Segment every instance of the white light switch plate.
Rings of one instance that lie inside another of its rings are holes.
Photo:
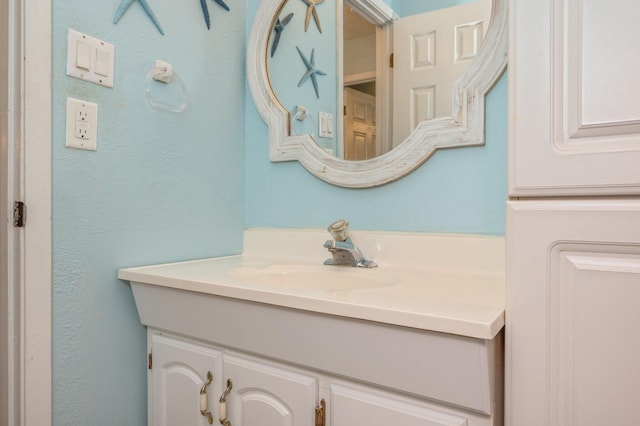
[[[114,83],[114,73],[115,47],[111,44],[82,33],[69,29],[68,34],[67,69],[67,75],[104,86],[112,88]]]
[[[97,104],[72,98],[67,98],[66,144],[67,147],[72,148],[97,151]]]
[[[334,133],[333,132],[334,123],[333,122],[333,114],[325,112],[319,112],[319,136],[323,138],[333,138]]]

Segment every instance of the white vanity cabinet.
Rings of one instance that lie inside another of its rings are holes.
[[[201,414],[201,399],[205,397],[207,408],[212,411],[217,407],[217,399],[220,395],[220,383],[219,379],[222,369],[222,352],[212,347],[150,331],[148,335],[149,356],[148,369],[149,384],[148,391],[148,413],[150,426],[189,425],[205,426],[208,418]],[[208,374],[212,375],[211,380],[208,384]]]
[[[496,419],[491,419],[450,407],[420,401],[408,397],[353,383],[332,383],[330,387],[330,406],[331,420],[329,424],[333,426],[378,425],[429,426],[467,426],[483,424],[500,425]]]
[[[503,426],[504,239],[491,237],[419,235],[392,235],[388,233],[365,233],[357,235],[367,253],[374,253],[379,268],[339,268],[321,264],[327,253],[319,242],[326,238],[324,230],[246,230],[244,255],[121,269],[118,276],[130,282],[141,323],[148,328],[149,353],[153,358],[149,372],[149,424],[155,426],[187,426],[208,424],[209,419],[201,414],[201,399],[217,425],[221,414],[218,400],[224,395],[227,418],[233,426],[314,426],[318,424],[341,426],[400,424],[406,426]],[[324,400],[324,416],[316,412]],[[212,372],[212,382],[205,386],[208,372]],[[280,257],[264,255],[276,249]]]
[[[566,426],[639,425],[637,404],[640,399],[640,311],[637,306],[640,296],[640,114],[638,69],[640,54],[636,46],[640,33],[637,23],[640,7],[636,1],[562,0],[510,0],[510,199],[507,211],[506,422],[509,426]]]
[[[400,424],[406,426],[496,426],[502,424],[500,414],[492,416],[384,389],[378,386],[344,379],[330,374],[227,349],[156,330],[148,329],[150,358],[149,381],[149,426],[205,426],[209,418],[201,413],[200,400],[205,397],[214,423],[219,425],[219,418],[224,417],[234,426],[339,426]],[[225,395],[226,413],[220,411],[218,402],[230,383],[229,392]],[[212,381],[207,384],[207,373],[211,373]],[[207,393],[202,395],[203,385]]]
[[[203,426],[209,423],[209,412],[215,425],[226,418],[234,425],[276,426],[281,425],[314,426],[314,410],[318,402],[318,381],[317,377],[279,366],[271,362],[258,360],[252,357],[226,352],[214,346],[150,329],[148,333],[149,347],[149,426]],[[229,391],[224,397],[226,403],[226,415],[221,410],[220,400],[228,387]],[[207,400],[205,408],[201,406],[203,397]],[[209,383],[207,373],[212,375]]]
[[[225,354],[224,363],[224,377],[232,382],[232,388],[227,397],[228,405],[228,418],[232,425],[239,426],[287,426],[291,425],[308,426],[315,426],[315,410],[319,403],[318,396],[318,378],[311,372],[299,371],[267,361],[238,354]]]

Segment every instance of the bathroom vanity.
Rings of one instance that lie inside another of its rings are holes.
[[[205,425],[213,422],[234,425],[323,425],[342,426],[371,424],[501,426],[502,422],[504,291],[504,239],[496,237],[453,236],[359,232],[353,237],[362,251],[379,265],[373,269],[322,265],[329,254],[322,245],[328,234],[319,230],[246,230],[243,255],[119,270],[119,277],[131,283],[141,322],[148,327],[149,425]]]

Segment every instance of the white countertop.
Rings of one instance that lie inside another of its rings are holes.
[[[245,233],[245,253],[241,255],[123,269],[119,271],[118,277],[123,280],[310,311],[484,339],[492,339],[504,326],[505,283],[504,274],[504,239],[497,237],[449,236],[418,234],[357,233],[353,238],[368,258],[376,261],[380,267],[371,269],[321,265],[329,255],[321,246],[329,234],[312,231],[250,230]],[[386,281],[393,285],[346,290],[301,288],[252,283],[238,278],[234,272],[242,268],[264,268],[273,265],[285,265],[289,267],[332,268],[330,274],[347,274]],[[407,250],[406,256],[399,256],[397,252]],[[310,243],[313,249],[305,252]]]

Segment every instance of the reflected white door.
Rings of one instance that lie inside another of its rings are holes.
[[[344,88],[344,103],[345,107],[344,122],[344,158],[347,160],[365,160],[376,156],[376,101],[374,96],[349,88]]]
[[[438,117],[452,116],[452,85],[461,76],[472,59],[476,56],[489,25],[492,0],[479,0],[472,3],[437,10],[396,20],[393,25],[394,36],[394,69],[393,134],[394,146],[404,141],[421,121]]]

